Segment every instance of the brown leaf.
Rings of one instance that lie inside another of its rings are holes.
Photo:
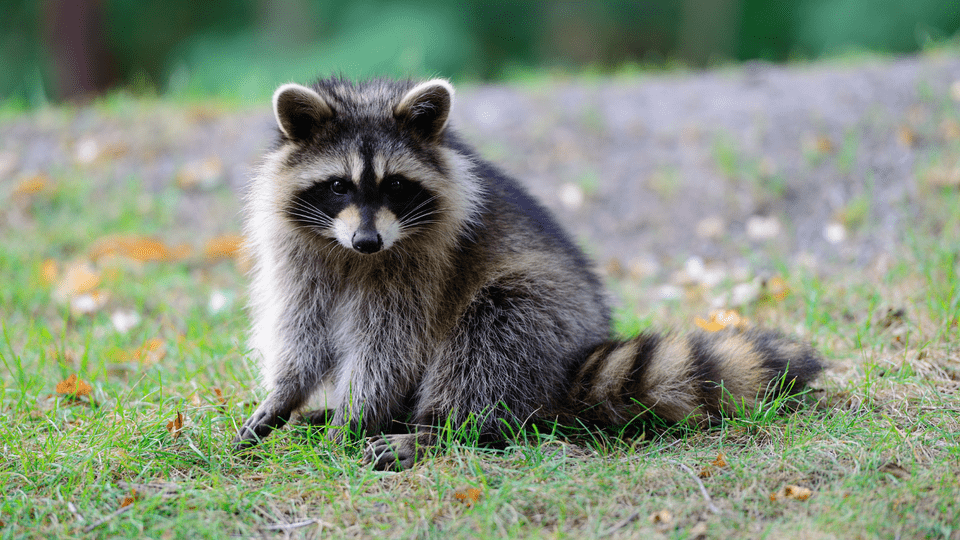
[[[180,436],[183,426],[183,418],[182,413],[178,411],[177,415],[175,419],[168,422],[167,429],[171,434],[175,440]]]
[[[240,235],[223,235],[212,238],[208,241],[204,249],[204,258],[211,261],[227,258],[237,258],[244,245],[244,237]]]
[[[88,396],[92,390],[92,386],[86,382],[78,378],[76,374],[70,374],[67,378],[56,385],[56,391],[58,394],[79,397]]]
[[[651,515],[648,519],[652,524],[657,524],[668,525],[673,522],[673,518],[672,513],[668,510],[664,509],[655,513]]]
[[[52,259],[46,259],[41,263],[40,270],[41,278],[46,285],[52,285],[56,282],[59,271],[57,263]]]
[[[794,485],[786,485],[775,493],[770,494],[770,501],[781,501],[789,499],[804,501],[808,499],[812,494],[812,490],[808,488]]]
[[[147,366],[154,365],[164,358],[166,351],[163,347],[164,343],[160,338],[151,338],[144,343],[144,345],[133,351],[131,355],[131,358]]]
[[[784,279],[779,276],[775,276],[766,281],[766,289],[769,295],[778,301],[782,301],[789,295],[790,291],[789,287]]]
[[[52,189],[52,182],[44,176],[38,174],[25,178],[19,182],[13,192],[15,196],[27,196],[49,191]]]
[[[132,504],[142,498],[140,494],[134,489],[131,489],[129,494],[123,499],[120,505],[120,508],[123,508]]]
[[[482,494],[482,489],[470,487],[464,490],[459,490],[455,491],[454,496],[458,501],[472,506],[474,503],[478,502]]]
[[[917,139],[917,134],[912,128],[906,125],[901,125],[897,131],[897,138],[899,143],[904,147],[909,148],[915,146]]]
[[[144,262],[162,261],[169,262],[183,260],[190,255],[190,247],[186,245],[170,246],[160,240],[150,237],[135,235],[115,235],[105,237],[97,241],[90,249],[90,257],[96,260],[108,255],[114,255]]]
[[[727,463],[725,460],[725,456],[722,452],[718,453],[718,454],[716,459],[702,469],[699,473],[699,478],[706,478],[713,475],[716,469],[725,468],[727,467]]]
[[[893,462],[889,462],[882,465],[878,470],[883,473],[889,474],[899,479],[904,480],[909,479],[911,475],[911,471]]]

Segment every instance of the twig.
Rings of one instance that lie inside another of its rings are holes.
[[[317,524],[321,526],[321,528],[326,527],[333,527],[332,524],[319,519],[312,518],[304,521],[293,523],[280,523],[262,527],[266,530],[275,530],[288,531],[308,526],[313,524]]]
[[[129,504],[129,505],[121,507],[116,510],[110,514],[98,521],[90,525],[84,529],[84,533],[88,533],[116,517],[132,509],[134,506],[133,504]]]
[[[607,536],[623,528],[638,518],[641,512],[636,511],[616,524],[606,531],[600,534],[600,536]]]
[[[692,469],[682,463],[674,461],[677,465],[688,473],[695,480],[698,485],[702,495],[707,503],[707,507],[713,514],[720,514],[721,512],[714,504],[704,485],[700,479]]]

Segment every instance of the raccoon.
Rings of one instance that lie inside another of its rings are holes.
[[[729,412],[769,396],[798,392],[822,370],[820,355],[808,345],[769,330],[695,332],[685,335],[650,332],[622,342],[611,338],[610,312],[604,290],[589,261],[550,214],[516,182],[474,153],[448,125],[455,90],[442,78],[424,82],[377,80],[356,83],[332,77],[310,87],[285,83],[272,96],[280,140],[261,164],[246,199],[246,233],[254,264],[250,295],[252,322],[251,348],[259,355],[261,380],[269,394],[241,427],[234,443],[238,449],[254,444],[304,409],[308,418],[328,423],[327,436],[340,441],[345,431],[369,436],[364,459],[382,470],[411,467],[436,440],[437,426],[471,423],[487,438],[501,438],[529,422],[545,419],[612,427],[647,417],[678,423],[711,424]]]

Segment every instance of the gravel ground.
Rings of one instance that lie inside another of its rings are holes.
[[[924,183],[957,183],[960,148],[960,59],[954,54],[940,53],[917,57],[789,67],[755,64],[711,72],[639,75],[627,78],[538,82],[509,86],[461,87],[453,124],[488,158],[522,181],[554,210],[606,271],[667,280],[693,256],[726,269],[747,266],[756,272],[776,261],[814,265],[826,272],[866,267],[898,249],[902,230],[915,219],[917,198],[930,195]],[[237,230],[239,199],[258,157],[274,137],[268,100],[254,110],[227,110],[217,106],[117,99],[96,107],[56,108],[0,120],[0,173],[6,194],[18,180],[38,173],[54,180],[79,169],[90,181],[126,185],[157,194],[179,185],[180,220],[171,237],[195,239]]]

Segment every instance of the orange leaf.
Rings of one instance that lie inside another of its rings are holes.
[[[164,358],[166,351],[163,347],[164,343],[160,338],[151,338],[144,343],[144,345],[135,350],[131,355],[132,359],[146,365],[151,365],[155,364]]]
[[[139,493],[135,489],[131,489],[129,494],[123,499],[120,505],[120,508],[123,508],[132,504],[141,498]]]
[[[89,395],[93,387],[86,382],[78,378],[76,374],[70,374],[67,378],[56,385],[56,393],[63,395],[69,395],[79,397],[81,397]]]
[[[101,278],[99,273],[95,271],[91,265],[85,262],[74,262],[66,271],[57,288],[57,296],[61,298],[69,298],[91,293],[100,283]]]
[[[181,260],[189,256],[190,250],[189,246],[183,245],[172,247],[157,239],[145,236],[131,235],[116,235],[102,238],[93,245],[90,251],[90,258],[97,259],[109,255],[115,255],[143,262],[158,261],[174,261]]]
[[[454,497],[459,501],[466,504],[471,505],[479,501],[482,494],[482,489],[472,487],[462,491],[459,490],[454,493]]]
[[[715,332],[723,329],[725,326],[721,324],[714,321],[708,321],[703,319],[699,317],[695,317],[695,324],[701,328],[709,332]]]
[[[786,485],[775,493],[770,494],[770,500],[773,501],[790,499],[804,501],[808,499],[812,494],[812,490],[808,488],[794,485]]]
[[[56,282],[58,271],[57,263],[52,259],[46,259],[41,263],[40,272],[43,282],[48,285],[51,285]]]
[[[226,258],[236,257],[243,247],[244,239],[242,235],[223,235],[210,239],[207,243],[204,249],[204,257],[209,260],[216,260]]]
[[[174,441],[180,436],[183,426],[183,418],[182,413],[178,411],[177,415],[175,419],[168,422],[167,426],[167,430],[172,434]]]
[[[770,296],[781,302],[789,295],[790,291],[789,287],[786,282],[782,277],[776,276],[767,281],[766,285]]]
[[[701,478],[705,478],[709,477],[713,475],[716,469],[720,468],[724,468],[728,465],[725,460],[725,456],[722,452],[718,454],[716,459],[706,466],[702,468],[698,475]]]
[[[20,182],[14,190],[14,195],[31,195],[50,190],[52,183],[45,177],[41,175],[35,175],[24,179]]]

